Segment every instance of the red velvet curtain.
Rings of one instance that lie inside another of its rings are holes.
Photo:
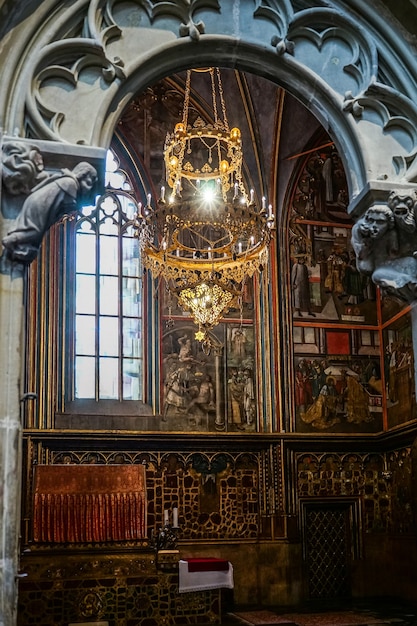
[[[34,542],[102,542],[136,540],[146,537],[146,497],[145,468],[141,465],[41,465],[35,467],[34,486],[34,501],[33,532]]]

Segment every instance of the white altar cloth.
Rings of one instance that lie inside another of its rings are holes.
[[[189,572],[188,567],[188,562],[184,560],[179,560],[179,593],[189,592],[222,588],[234,589],[233,567],[229,561],[228,571],[201,571]]]

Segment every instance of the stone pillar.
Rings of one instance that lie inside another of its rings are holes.
[[[22,366],[23,279],[22,274],[13,277],[13,272],[8,275],[0,274],[0,327],[2,336],[0,342],[0,359],[2,375],[0,377],[0,479],[2,487],[0,502],[0,626],[12,626],[16,623],[17,605],[17,578],[19,562],[20,509],[21,497],[21,435],[22,427],[20,421],[20,377]]]
[[[45,232],[58,220],[81,205],[93,203],[96,195],[104,186],[104,168],[106,151],[102,149],[40,141],[30,141],[12,137],[4,137],[1,145],[0,218],[0,325],[1,332],[0,349],[0,582],[0,626],[15,626],[17,617],[17,583],[19,572],[19,551],[21,492],[22,442],[21,407],[30,391],[22,388],[22,376],[24,365],[24,300],[25,278],[28,266],[36,257]]]

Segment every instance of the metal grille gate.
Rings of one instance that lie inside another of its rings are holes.
[[[304,542],[307,570],[309,595],[311,599],[347,598],[351,593],[350,566],[351,555],[350,540],[351,531],[349,520],[349,508],[344,504],[334,504],[328,505],[323,504],[306,506],[304,520]]]

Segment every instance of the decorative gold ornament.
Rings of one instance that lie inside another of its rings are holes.
[[[211,125],[198,117],[192,126],[188,123],[191,78],[192,71],[188,69],[182,120],[166,138],[164,153],[167,183],[172,191],[168,195],[164,186],[154,208],[149,193],[147,203],[137,221],[143,264],[155,278],[163,277],[171,293],[176,295],[179,306],[185,311],[189,311],[199,329],[195,337],[203,343],[208,341],[207,332],[217,325],[231,307],[241,307],[241,295],[245,281],[263,268],[268,260],[268,249],[274,218],[271,204],[267,209],[265,197],[260,208],[256,205],[254,190],[247,193],[242,180],[242,157],[241,132],[237,127],[229,130],[219,69],[210,68],[205,71],[210,75],[214,121]],[[218,114],[218,102],[222,111],[222,120]]]

